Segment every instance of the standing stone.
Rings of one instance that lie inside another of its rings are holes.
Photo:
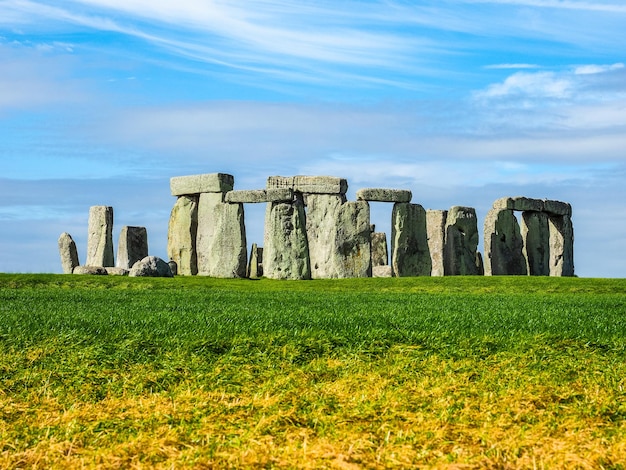
[[[389,264],[388,259],[388,248],[387,244],[386,233],[382,232],[375,232],[371,234],[371,244],[372,264],[372,268],[379,266],[384,266]]]
[[[477,263],[477,248],[479,239],[476,213],[474,208],[469,207],[453,206],[448,212],[445,231],[444,268],[445,275],[476,275],[481,274],[480,266]]]
[[[561,216],[549,216],[550,247],[550,276],[574,276],[574,265],[573,250],[574,238],[573,227],[571,217],[567,215]]]
[[[334,278],[337,265],[337,250],[334,242],[339,229],[338,222],[339,209],[345,202],[345,196],[337,195],[307,194],[305,201],[306,205],[306,222],[307,236],[311,266],[311,277],[315,279]]]
[[[79,266],[79,259],[76,245],[70,234],[65,232],[60,235],[58,242],[58,246],[60,254],[62,267],[64,274],[72,274],[75,267]]]
[[[396,203],[393,208],[392,215],[392,234],[391,243],[393,272],[395,277],[416,276],[431,276],[432,264],[428,243],[426,224],[426,212],[421,205],[408,203]]]
[[[126,269],[130,269],[136,262],[148,256],[148,243],[146,227],[124,226],[121,231],[118,243],[117,262],[117,267]]]
[[[114,259],[114,253],[112,233],[113,227],[113,208],[109,206],[91,206],[89,212],[88,235],[87,257],[86,262],[86,266],[95,266],[110,267],[115,266]]]
[[[371,277],[371,243],[370,210],[369,205],[366,201],[346,202],[339,207],[337,222],[338,229],[335,236],[334,245],[336,253],[334,271],[332,277],[340,278]]]
[[[444,260],[445,238],[446,223],[448,211],[444,210],[426,210],[426,222],[428,243],[431,259],[432,266],[431,271],[431,276],[444,276]]]
[[[523,253],[527,261],[527,270],[529,275],[538,276],[546,276],[550,275],[550,233],[547,214],[543,212],[529,211],[522,212],[521,227],[521,233],[524,243]]]
[[[197,247],[198,267],[198,273],[202,275],[221,278],[245,277],[247,265],[246,261],[247,257],[246,239],[243,204],[239,203],[230,204],[223,202],[224,193],[202,193],[199,198],[198,211]]]
[[[168,233],[168,240],[167,251],[169,258],[178,264],[178,275],[195,275],[198,273],[196,244],[198,223],[198,196],[179,196],[170,214]]]
[[[249,259],[247,275],[248,278],[255,279],[259,278],[263,276],[263,247],[258,247],[256,243],[252,245]]]
[[[507,209],[492,208],[488,213],[485,219],[484,232],[484,251],[486,258],[485,269],[485,275],[527,275],[527,264],[523,252],[523,241],[518,222],[514,214],[513,210]]]
[[[298,198],[292,203],[275,202],[269,203],[266,214],[264,244],[264,254],[263,270],[266,277],[274,279],[311,279],[311,270],[306,228],[306,216],[303,201]]]

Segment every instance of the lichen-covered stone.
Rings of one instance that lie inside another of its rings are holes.
[[[267,181],[266,189],[288,189],[305,194],[334,194],[345,195],[348,188],[347,180],[342,178],[327,176],[293,176],[289,177],[275,176],[270,176]]]
[[[426,212],[421,205],[406,203],[395,203],[392,212],[392,232],[391,247],[392,253],[391,260],[394,276],[398,277],[413,276],[431,276],[432,263],[428,244],[426,224]]]
[[[346,202],[339,207],[337,222],[338,230],[334,240],[334,244],[337,255],[335,259],[335,269],[332,277],[342,278],[365,277],[371,277],[371,246],[370,215],[369,204],[365,201],[358,201],[354,202]]]
[[[564,202],[553,200],[544,200],[544,212],[545,212],[551,215],[559,216],[563,216],[572,217],[572,208],[570,204]]]
[[[550,233],[547,213],[531,211],[523,211],[521,221],[521,233],[524,244],[523,253],[527,263],[527,271],[529,275],[540,276],[546,276],[550,275]]]
[[[113,228],[113,208],[109,206],[91,206],[89,213],[86,266],[104,267],[115,266],[113,240],[112,234]]]
[[[527,263],[523,253],[523,240],[520,231],[519,224],[512,210],[506,209],[492,208],[488,213],[485,219],[484,231],[485,275],[527,275]]]
[[[70,234],[65,232],[60,235],[58,241],[58,245],[61,261],[62,268],[64,274],[72,274],[74,268],[80,265],[76,244]]]
[[[550,276],[574,276],[574,265],[573,250],[574,240],[573,225],[570,217],[566,215],[561,216],[553,216],[549,217],[550,246]]]
[[[476,212],[474,208],[458,206],[453,206],[448,212],[446,221],[445,236],[444,263],[444,271],[445,275],[476,275],[481,274],[481,270],[477,263],[477,248],[479,239]]]
[[[168,238],[167,251],[169,259],[173,260],[177,265],[178,271],[178,275],[194,275],[198,273],[196,241],[197,243],[198,213],[198,196],[179,196],[171,212],[168,229]]]
[[[232,175],[220,173],[212,173],[210,174],[204,174],[184,176],[174,177],[170,178],[170,189],[173,196],[191,195],[205,193],[216,193],[232,191],[234,184],[234,178]]]
[[[242,204],[233,204],[223,203],[223,193],[202,193],[199,198],[198,211],[198,224],[196,245],[198,261],[198,274],[213,277],[222,278],[245,277],[247,266],[247,250],[244,220],[244,210]]]
[[[267,203],[267,194],[266,190],[234,190],[226,193],[225,196],[225,202],[230,203]]]
[[[162,259],[155,256],[148,256],[136,262],[130,270],[129,275],[131,277],[173,277],[169,264]]]
[[[116,266],[120,268],[128,269],[132,267],[134,263],[148,256],[148,244],[147,231],[145,227],[125,226],[121,230],[118,246]]]
[[[115,276],[128,276],[130,271],[129,269],[118,267],[107,267],[106,270],[108,274],[108,275]]]
[[[412,198],[412,192],[409,190],[389,189],[379,188],[364,188],[358,190],[356,193],[357,200],[377,202],[387,202],[391,203],[400,202],[410,202]]]
[[[311,275],[313,279],[320,279],[337,277],[336,273],[337,259],[338,254],[335,243],[336,235],[339,229],[338,223],[338,212],[341,205],[345,203],[345,197],[341,195],[316,195],[311,194],[306,196],[306,226],[311,268]]]
[[[82,275],[108,275],[108,272],[106,268],[99,266],[89,266],[82,265],[74,267],[73,274]]]
[[[268,204],[266,215],[263,258],[263,268],[264,276],[273,279],[293,279],[300,280],[311,278],[311,270],[307,237],[305,208],[302,200],[298,199],[291,203],[276,202]]]
[[[426,210],[426,221],[428,245],[432,263],[431,272],[431,276],[444,276],[445,272],[444,267],[445,233],[447,216],[448,210]]]
[[[382,232],[375,232],[371,234],[371,246],[372,268],[376,266],[382,266],[389,265],[388,256],[388,250],[386,233]]]

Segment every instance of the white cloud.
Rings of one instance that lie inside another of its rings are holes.
[[[553,72],[544,72],[534,73],[518,72],[506,78],[503,83],[490,85],[487,89],[477,94],[478,98],[494,98],[521,95],[532,98],[566,99],[571,96],[573,86],[570,80],[559,76]]]
[[[578,75],[585,75],[603,73],[622,69],[625,67],[623,63],[617,63],[609,65],[594,65],[596,64],[580,66],[575,68],[574,73]]]

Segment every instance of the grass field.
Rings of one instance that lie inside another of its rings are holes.
[[[327,280],[304,282],[194,278],[159,279],[49,275],[0,275],[0,468],[584,468],[623,468],[626,454],[626,280],[511,277],[467,277]]]

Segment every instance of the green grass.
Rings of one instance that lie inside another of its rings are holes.
[[[462,465],[481,467],[617,468],[626,457],[626,280],[510,277],[468,277],[324,280],[306,282],[230,280],[195,278],[155,279],[50,275],[0,275],[0,467],[190,467],[371,468]]]

